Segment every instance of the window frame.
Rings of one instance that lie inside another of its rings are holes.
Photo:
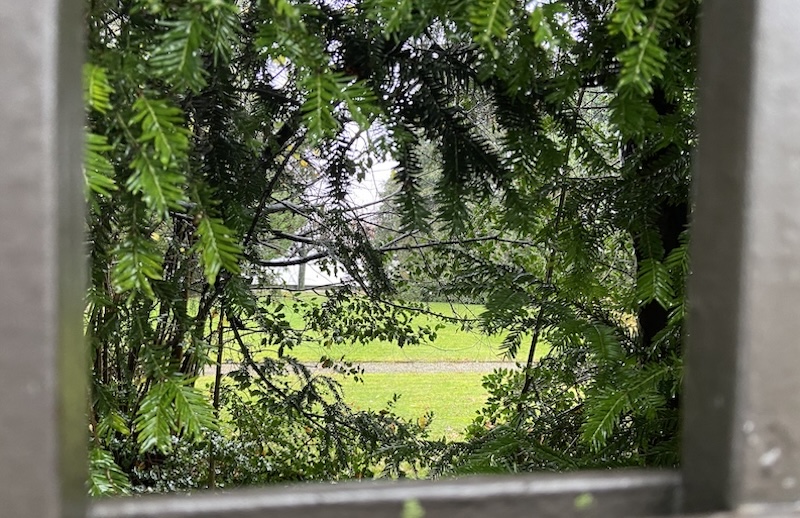
[[[685,394],[683,467],[680,472],[635,470],[465,478],[457,480],[323,484],[249,489],[224,493],[111,499],[87,503],[85,429],[86,361],[82,335],[83,265],[83,183],[80,176],[82,117],[80,78],[82,55],[80,0],[28,0],[6,3],[0,19],[0,133],[0,310],[0,514],[20,518],[212,518],[253,518],[257,516],[399,516],[407,502],[415,501],[431,516],[486,516],[528,514],[539,516],[625,516],[728,511],[775,515],[795,509],[800,497],[800,377],[793,372],[800,353],[793,340],[800,335],[800,321],[791,310],[800,307],[800,148],[792,137],[800,133],[800,71],[785,64],[800,63],[800,44],[790,15],[800,10],[794,0],[705,0],[699,128],[703,139],[697,159]]]

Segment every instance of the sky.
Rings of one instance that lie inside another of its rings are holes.
[[[364,180],[360,182],[354,182],[350,187],[350,201],[353,206],[362,206],[377,201],[391,175],[392,170],[398,165],[396,161],[384,161],[379,163],[375,163],[365,176]],[[322,286],[339,283],[340,279],[322,272],[314,260],[306,265],[306,286]],[[275,269],[285,285],[297,285],[300,265],[291,266]]]

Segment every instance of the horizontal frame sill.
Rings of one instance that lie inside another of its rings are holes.
[[[201,492],[190,495],[163,495],[120,498],[96,501],[90,508],[89,518],[260,518],[267,517],[342,518],[420,516],[420,506],[426,518],[447,517],[528,516],[545,517],[654,516],[672,515],[677,511],[680,478],[677,471],[626,470],[467,477],[429,481],[376,481],[329,484],[304,484],[233,490],[226,492]]]

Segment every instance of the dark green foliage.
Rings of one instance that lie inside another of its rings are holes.
[[[499,373],[486,378],[491,399],[473,426],[468,444],[452,449],[454,471],[564,469],[622,465],[673,466],[677,461],[679,393],[687,252],[689,153],[696,140],[693,126],[695,53],[696,1],[552,2],[527,10],[500,2],[474,2],[470,12],[482,12],[490,25],[470,27],[473,38],[453,29],[454,50],[470,40],[475,41],[468,62],[476,68],[468,91],[453,89],[454,113],[471,108],[474,98],[487,100],[484,125],[494,127],[485,137],[497,151],[498,168],[482,165],[485,179],[496,178],[490,202],[461,193],[480,193],[480,186],[461,180],[432,206],[446,229],[454,220],[470,222],[454,227],[463,238],[458,242],[446,240],[438,227],[413,235],[414,243],[428,242],[427,254],[408,252],[399,268],[426,280],[438,296],[486,301],[483,325],[488,332],[508,331],[503,349],[509,357],[532,354],[538,340],[548,340],[551,352],[538,365],[523,361],[523,373]],[[448,157],[469,155],[440,146],[439,168],[427,168],[449,186]],[[523,341],[523,333],[534,333],[534,343]],[[462,200],[457,209],[448,208],[456,196]],[[503,18],[491,17],[495,7]]]
[[[216,428],[213,410],[204,395],[192,385],[193,380],[184,380],[177,375],[154,383],[140,403],[134,424],[141,454],[156,449],[165,455],[171,448],[171,436],[177,435],[196,440],[200,438],[205,431]]]
[[[88,488],[90,496],[98,496],[116,494],[129,494],[130,490],[130,483],[127,476],[119,467],[110,453],[98,447],[91,448],[89,463],[89,475]]]
[[[259,364],[253,376],[245,369],[233,373],[223,387],[222,402],[230,416],[225,425],[225,433],[208,432],[202,444],[176,443],[171,455],[146,469],[136,468],[133,474],[138,490],[187,490],[203,486],[209,481],[209,469],[213,469],[215,485],[219,487],[232,487],[290,481],[369,479],[379,475],[403,477],[428,467],[440,445],[427,442],[424,428],[396,416],[389,401],[386,409],[379,412],[358,412],[350,410],[342,401],[338,384],[330,378],[310,375],[301,365],[283,361],[268,361]],[[210,454],[215,460],[212,468],[207,461]],[[271,381],[266,384],[259,381],[261,375]]]
[[[262,263],[286,255],[298,239],[337,259],[365,291],[376,294],[391,290],[362,224],[342,202],[348,185],[359,173],[349,153],[347,122],[368,128],[379,112],[376,102],[380,85],[349,71],[330,42],[345,36],[355,42],[366,34],[343,10],[329,20],[330,7],[282,2],[235,2],[206,0],[179,2],[133,0],[119,3],[91,2],[88,18],[89,62],[84,71],[86,107],[89,113],[86,169],[92,281],[87,308],[87,333],[93,350],[93,465],[107,475],[93,478],[92,492],[105,493],[135,471],[148,473],[174,451],[195,451],[219,426],[219,411],[204,393],[193,386],[195,378],[214,362],[211,323],[226,314],[225,328],[264,325],[285,352],[308,330],[293,329],[260,304],[240,272],[270,278]],[[343,327],[308,316],[317,332],[340,339],[367,338],[362,332],[377,314],[362,305],[352,311],[364,324]],[[377,334],[406,343],[421,339],[415,330],[387,318]],[[322,203],[314,199],[306,185],[323,177],[331,191]],[[134,484],[139,490],[162,484],[156,478]],[[341,207],[324,211],[327,199]],[[255,383],[269,384],[278,371]],[[276,413],[274,419],[290,419],[285,409],[283,414]],[[285,209],[266,211],[280,201]],[[352,434],[340,441],[355,441]]]
[[[688,211],[689,158],[693,145],[696,0],[563,0],[530,5],[510,0],[341,2],[194,0],[131,0],[88,4],[88,64],[84,71],[87,126],[86,177],[91,278],[86,317],[92,360],[92,493],[134,488],[141,491],[273,481],[370,476],[371,467],[383,462],[396,477],[402,460],[418,463],[442,456],[435,473],[675,464],[676,452]],[[550,342],[550,353],[541,362],[523,361],[521,372],[502,371],[486,378],[491,397],[463,443],[444,448],[426,441],[424,431],[387,414],[357,413],[343,406],[336,384],[292,362],[291,348],[302,340],[369,342],[372,338],[391,339],[400,346],[434,338],[433,330],[415,327],[397,294],[486,302],[480,324],[488,333],[507,332],[505,354],[532,358],[539,339]],[[276,276],[271,268],[301,253],[347,274],[347,287],[330,293],[323,307],[297,302],[306,318],[301,328],[291,325],[276,295],[257,292],[250,279],[269,285]],[[392,217],[369,217],[348,202],[350,185],[364,177],[378,155],[398,159]],[[236,382],[249,398],[207,398],[192,382],[232,346],[245,362]],[[277,348],[279,361],[264,363],[246,337],[256,331],[268,333],[263,345]],[[230,435],[218,418],[223,408],[232,418]],[[240,468],[216,478],[216,465]],[[301,379],[300,389],[287,385],[287,376]]]

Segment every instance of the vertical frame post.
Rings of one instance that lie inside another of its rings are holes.
[[[0,215],[0,515],[18,518],[83,518],[86,472],[86,365],[82,334],[82,315],[84,282],[83,185],[80,172],[83,109],[80,86],[83,39],[80,1],[74,0],[29,0],[4,2],[0,15]]]
[[[709,0],[704,3],[704,33],[700,74],[700,145],[695,179],[696,201],[692,239],[692,277],[690,281],[683,463],[685,510],[689,512],[732,510],[792,502],[800,499],[800,245],[800,66],[800,44],[795,23],[800,6],[791,0]]]

